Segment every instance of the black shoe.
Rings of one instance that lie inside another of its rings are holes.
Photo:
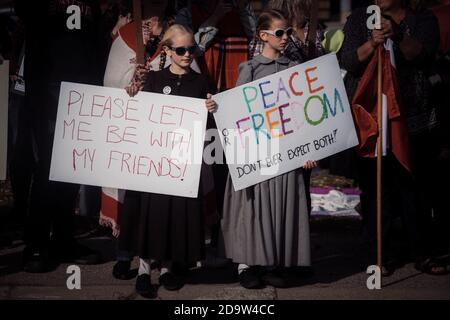
[[[280,269],[274,269],[272,270],[267,270],[262,277],[262,281],[267,285],[274,286],[272,287],[279,288],[285,288],[287,287],[287,283]]]
[[[101,262],[101,257],[100,253],[89,248],[76,242],[66,245],[57,245],[55,250],[55,254],[58,259],[63,263],[73,263],[83,265],[92,265],[97,264]]]
[[[388,277],[392,275],[400,266],[400,264],[398,261],[394,260],[390,260],[386,262],[383,262],[383,264],[381,268],[381,273],[383,277]]]
[[[76,215],[75,214],[74,221],[74,235],[77,236],[87,235],[91,233],[95,228],[95,227],[91,221],[91,218],[86,216]]]
[[[49,272],[56,268],[56,264],[50,259],[49,250],[47,249],[38,249],[26,247],[23,252],[23,264],[25,272],[34,273],[44,273]]]
[[[238,276],[239,281],[241,286],[247,289],[258,289],[263,287],[264,285],[260,278],[257,270],[251,267],[242,271]]]
[[[99,226],[94,226],[92,230],[89,234],[89,238],[94,238],[105,237],[112,238],[116,238],[112,236],[112,233],[111,228],[106,227],[98,225]]]
[[[151,283],[151,279],[150,275],[146,274],[142,274],[137,277],[135,287],[136,292],[144,298],[153,299],[157,297],[157,291],[153,285]]]
[[[414,265],[415,269],[424,273],[431,275],[447,275],[448,273],[447,267],[447,263],[441,259],[432,258],[428,258],[428,259],[416,261]]]
[[[296,277],[301,278],[306,278],[314,276],[314,270],[312,267],[308,266],[294,266],[296,267],[292,267],[288,270],[290,274]]]
[[[2,248],[6,248],[12,246],[13,242],[13,241],[10,237],[4,236],[0,236],[0,249]]]
[[[115,278],[121,280],[127,280],[131,279],[131,273],[130,271],[131,261],[117,261],[113,268],[113,272],[112,273],[114,277]]]
[[[173,291],[181,289],[184,286],[185,282],[185,278],[182,276],[169,271],[165,273],[159,277],[159,282],[166,290]]]

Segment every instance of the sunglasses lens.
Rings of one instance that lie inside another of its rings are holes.
[[[173,48],[173,49],[178,56],[184,56],[186,53],[187,52],[192,55],[193,54],[196,52],[197,47],[195,46],[191,46],[189,47],[181,47]]]
[[[284,34],[284,30],[280,29],[279,29],[275,31],[275,36],[279,38],[281,38]]]
[[[289,38],[293,33],[293,30],[294,29],[290,28],[286,30],[286,33]]]
[[[196,46],[192,46],[187,49],[189,53],[190,54],[194,54],[196,51]]]
[[[180,56],[184,56],[187,50],[185,49],[187,48],[181,47],[177,47],[179,48],[175,48],[175,53]]]

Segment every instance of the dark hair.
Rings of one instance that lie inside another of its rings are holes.
[[[115,10],[115,13],[117,17],[120,13],[120,15],[125,16],[133,11],[133,5],[131,0],[122,0],[115,2],[113,6],[113,10]]]
[[[281,11],[285,16],[289,23],[296,24],[302,24],[309,17],[311,9],[312,4],[312,0],[270,0],[269,4],[269,8]],[[299,25],[295,26],[299,28]]]
[[[286,20],[286,19],[282,12],[278,10],[272,9],[267,9],[269,10],[264,10],[260,15],[257,21],[256,30],[257,35],[261,30],[270,29],[270,27],[273,21],[274,20],[278,19],[279,20]]]
[[[160,18],[175,16],[177,12],[176,5],[176,1],[174,0],[167,0],[165,8],[160,12]],[[149,0],[142,0],[141,3],[142,17],[143,19],[148,18],[154,16],[154,12],[150,10],[151,8],[150,6],[146,5],[147,1],[150,2]]]
[[[260,40],[259,35],[259,31],[264,30],[270,29],[273,20],[286,20],[286,19],[281,11],[273,9],[267,9],[262,12],[259,16],[257,22],[255,35],[253,41],[254,45],[255,44]],[[255,45],[251,48],[250,57],[253,57],[256,47]]]
[[[402,3],[403,7],[408,8],[409,8],[415,12],[420,12],[428,8],[441,3],[441,1],[437,0],[406,0],[402,1]]]

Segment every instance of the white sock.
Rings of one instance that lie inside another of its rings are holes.
[[[249,268],[249,266],[245,264],[239,264],[238,267],[238,274],[240,274],[245,270]]]
[[[141,259],[141,258],[139,259],[140,263],[139,264],[138,275],[147,274],[149,275],[150,273],[150,265],[148,261],[149,260]]]
[[[169,269],[165,267],[162,267],[160,272],[160,276],[170,271],[169,270]]]

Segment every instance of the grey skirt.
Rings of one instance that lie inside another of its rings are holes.
[[[235,193],[230,175],[228,175],[224,198],[221,245],[226,257],[231,259],[235,262],[250,265],[273,266],[311,266],[310,247],[309,219],[302,169],[298,169],[236,192]]]

